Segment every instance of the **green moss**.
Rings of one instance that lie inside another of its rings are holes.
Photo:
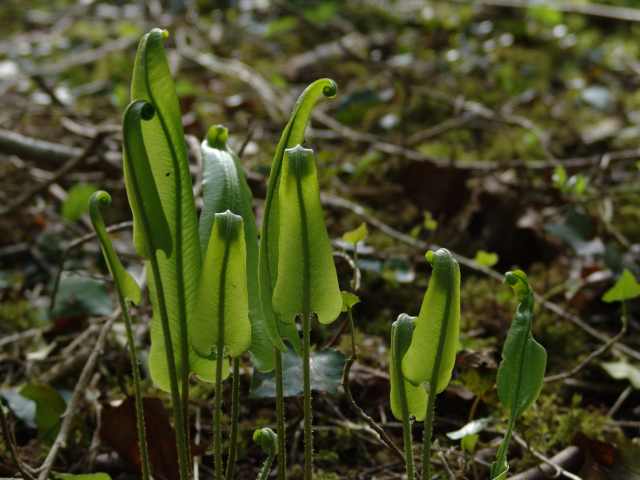
[[[576,434],[581,433],[591,438],[607,442],[617,442],[623,438],[622,432],[616,427],[612,427],[605,412],[591,407],[582,407],[582,397],[575,393],[569,401],[556,394],[542,394],[532,408],[526,411],[519,422],[517,430],[533,449],[546,455],[551,456],[572,443]],[[518,469],[523,469],[538,464],[540,461],[525,451]]]

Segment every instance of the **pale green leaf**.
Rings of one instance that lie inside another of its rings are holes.
[[[337,87],[334,81],[329,79],[319,79],[308,86],[301,94],[296,102],[291,116],[283,131],[273,157],[264,208],[263,222],[260,240],[259,278],[261,299],[263,304],[263,312],[269,322],[276,322],[277,316],[272,305],[273,293],[278,275],[278,255],[279,198],[278,191],[285,149],[304,143],[304,133],[314,107],[321,98],[332,98],[336,95]],[[278,322],[278,328],[281,336],[289,341],[296,350],[300,351],[300,339],[294,324],[287,322]],[[285,350],[282,339],[278,336],[271,341],[281,350]]]
[[[435,385],[431,386],[435,393],[440,393],[447,387],[452,375],[459,340],[460,318],[460,272],[458,263],[447,249],[440,249],[435,252],[428,252],[427,258],[434,269],[416,323],[416,327],[411,344],[403,360],[402,367],[405,377],[416,385],[430,381],[435,373]],[[438,371],[434,373],[436,358],[440,355],[441,359]]]
[[[470,453],[474,452],[477,445],[479,438],[479,434],[469,434],[462,438],[460,443],[461,447],[465,452]]]
[[[616,362],[608,362],[602,363],[602,366],[611,377],[620,380],[628,380],[635,389],[640,389],[640,370],[637,366],[633,365],[626,361],[618,361]]]
[[[632,272],[625,268],[622,274],[615,283],[613,287],[606,291],[602,298],[607,303],[627,301],[640,296],[640,286]]]
[[[247,257],[247,282],[249,297],[249,315],[251,322],[252,337],[250,351],[254,365],[261,371],[273,370],[274,362],[273,345],[270,339],[278,336],[276,323],[267,324],[266,319],[262,312],[262,305],[259,294],[258,279],[258,244],[257,229],[252,208],[252,195],[238,158],[227,144],[228,132],[225,127],[218,125],[210,128],[206,139],[201,145],[203,169],[203,206],[199,224],[201,247],[204,256],[206,252],[212,225],[215,214],[228,210],[241,216],[244,222],[244,232]]]
[[[190,330],[191,343],[199,355],[208,358],[218,358],[226,356],[236,357],[248,350],[251,340],[251,324],[249,318],[245,239],[242,217],[228,211],[215,214],[214,220],[197,293],[192,324]],[[223,347],[223,351],[218,350],[219,345]]]
[[[427,404],[427,393],[423,386],[416,386],[407,381],[402,374],[402,362],[411,342],[415,326],[415,318],[402,313],[392,325],[391,332],[391,344],[389,364],[390,374],[390,400],[391,410],[395,418],[402,421],[405,417],[412,416],[418,421],[424,420]]]
[[[468,436],[477,434],[487,428],[490,423],[491,419],[489,418],[481,418],[470,421],[461,428],[455,431],[449,432],[446,435],[449,439],[454,440],[460,440]]]
[[[141,124],[142,138],[148,159],[151,177],[157,189],[160,205],[159,210],[163,212],[169,227],[172,250],[157,255],[162,285],[165,297],[178,377],[189,365],[183,365],[183,351],[186,347],[191,370],[203,378],[213,380],[215,368],[213,363],[197,357],[194,351],[182,343],[182,339],[187,342],[187,331],[200,273],[201,259],[196,212],[179,102],[165,53],[164,42],[169,33],[158,29],[153,29],[141,39],[136,56],[131,89],[131,99],[147,101],[155,110],[155,115]],[[151,268],[147,268],[150,297],[155,310],[151,328],[151,347],[149,355],[149,370],[154,383],[164,390],[169,390],[169,376],[163,334],[158,315],[158,297],[152,277]],[[134,216],[134,240],[138,249],[145,243],[141,229],[140,203],[134,198],[132,202],[128,163],[125,155],[125,170],[128,193]],[[148,200],[144,197],[145,208]]]
[[[360,242],[365,240],[368,235],[368,229],[366,223],[361,223],[357,228],[347,232],[343,233],[342,239],[346,242],[351,244],[355,246]]]
[[[282,168],[282,176],[279,189],[280,217],[278,244],[279,251],[278,276],[274,290],[273,305],[283,322],[293,322],[296,316],[303,313],[315,313],[320,322],[326,324],[333,322],[341,312],[342,302],[329,236],[326,229],[320,198],[316,167],[312,150],[299,146],[285,151],[285,157]]]

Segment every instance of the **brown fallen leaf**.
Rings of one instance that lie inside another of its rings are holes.
[[[154,478],[158,480],[173,480],[179,477],[175,432],[169,421],[169,417],[161,400],[154,397],[148,397],[143,399],[146,433],[150,460]],[[138,446],[134,397],[128,397],[117,406],[105,405],[103,409],[101,426],[99,434],[102,442],[114,450],[126,461],[140,470],[141,464],[141,458]]]

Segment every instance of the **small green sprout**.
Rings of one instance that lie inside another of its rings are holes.
[[[460,319],[460,271],[457,261],[448,250],[442,248],[434,252],[428,251],[425,257],[434,269],[415,326],[411,343],[402,361],[402,372],[405,378],[415,385],[422,385],[426,383],[428,390],[428,400],[424,424],[422,462],[422,480],[431,480],[430,453],[436,395],[445,390],[451,379],[459,339]]]
[[[267,454],[267,456],[258,474],[257,480],[267,480],[271,469],[272,462],[276,455],[278,447],[278,439],[276,434],[271,428],[266,427],[254,431],[253,436],[253,441],[258,444],[263,451]]]
[[[410,345],[414,331],[416,318],[402,313],[392,325],[391,332],[391,345],[389,365],[390,371],[390,402],[393,415],[403,423],[403,436],[406,472],[409,480],[415,480],[415,470],[413,452],[411,420],[412,415],[418,421],[424,420],[427,404],[427,394],[422,386],[416,386],[407,381],[402,374],[402,361]]]
[[[497,380],[498,397],[505,408],[509,410],[510,415],[507,431],[498,451],[496,460],[491,467],[491,479],[496,480],[505,480],[509,467],[507,460],[507,452],[511,436],[517,419],[538,397],[543,385],[547,359],[546,350],[533,338],[532,329],[534,302],[534,296],[525,273],[520,270],[516,270],[505,274],[505,281],[514,291],[519,301],[514,319],[502,351],[502,360],[498,369]]]

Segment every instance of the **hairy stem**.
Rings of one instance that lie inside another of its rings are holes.
[[[278,443],[278,463],[277,476],[278,480],[286,480],[286,426],[285,419],[284,396],[282,358],[282,354],[278,348],[274,348],[275,368],[276,398],[277,431]]]
[[[176,438],[178,453],[180,480],[189,480],[189,465],[187,441],[184,417],[184,411],[181,402],[177,373],[169,323],[169,319],[167,309],[159,266],[156,254],[154,253],[151,257],[150,261],[159,307],[169,374],[171,395],[175,418]],[[149,248],[149,251],[155,252],[154,248]]]
[[[259,471],[257,478],[257,480],[267,480],[269,476],[271,468],[275,455],[273,454],[269,454],[267,458],[265,460]]]
[[[236,459],[237,457],[237,444],[239,416],[239,410],[240,406],[239,402],[240,384],[239,372],[240,366],[240,358],[233,358],[232,385],[232,394],[231,417],[231,427],[229,451],[227,461],[226,475],[225,476],[226,480],[232,480],[234,475]]]
[[[146,434],[143,400],[141,386],[141,382],[134,336],[133,333],[132,322],[122,295],[119,295],[121,307],[125,324],[127,339],[129,346],[129,353],[132,371],[134,387],[134,395],[136,415],[136,422],[139,448],[141,457],[141,471],[143,480],[149,480],[151,472]]]
[[[221,418],[222,412],[222,370],[224,358],[225,316],[225,290],[220,288],[218,306],[218,332],[216,350],[216,367],[215,390],[214,421],[214,460],[215,480],[221,480],[224,478],[223,474],[222,443]],[[225,247],[220,276],[220,285],[225,285],[226,279],[226,268],[228,263],[229,253],[229,245],[228,241]]]
[[[311,480],[313,476],[313,443],[312,420],[312,399],[310,377],[310,344],[311,314],[306,310],[303,314],[303,371],[304,393],[304,480]]]

